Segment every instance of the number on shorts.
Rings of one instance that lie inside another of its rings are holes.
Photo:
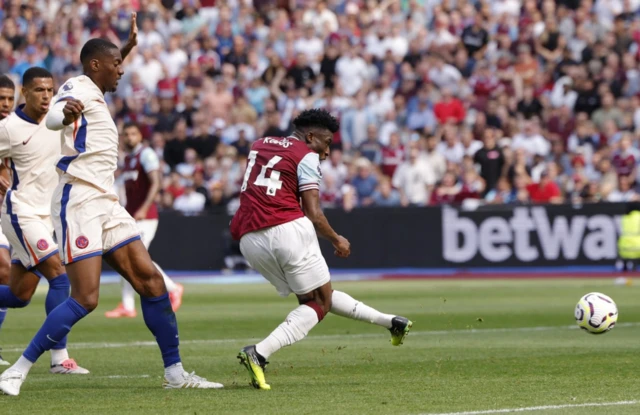
[[[254,184],[258,186],[262,186],[267,188],[266,194],[269,196],[275,196],[277,190],[281,189],[283,181],[279,180],[280,172],[273,169],[277,163],[281,161],[283,157],[277,156],[273,156],[265,166],[262,166],[261,171]],[[251,150],[247,159],[249,160],[245,173],[243,183],[241,187],[241,191],[245,191],[247,187],[248,181],[252,170],[256,162],[258,151]],[[268,169],[272,169],[270,176],[267,179],[266,175]]]

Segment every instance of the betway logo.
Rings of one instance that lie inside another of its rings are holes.
[[[460,263],[472,260],[478,253],[486,260],[492,262],[502,262],[514,256],[525,263],[539,259],[552,260],[562,259],[575,260],[581,253],[590,260],[616,259],[617,255],[617,237],[619,233],[620,216],[602,215],[588,216],[581,215],[569,216],[557,216],[551,221],[544,207],[514,207],[511,218],[497,217],[490,217],[478,222],[466,217],[461,217],[455,209],[443,207],[443,255],[446,261]],[[535,232],[538,241],[532,241],[532,236]]]

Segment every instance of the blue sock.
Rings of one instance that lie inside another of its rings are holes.
[[[147,326],[154,336],[160,348],[165,368],[180,362],[178,330],[176,318],[170,303],[168,293],[155,298],[141,297],[141,306],[144,320]]]
[[[69,298],[49,313],[42,326],[29,345],[23,354],[25,358],[33,363],[46,351],[56,346],[62,339],[66,337],[73,325],[88,314],[88,311],[72,298]]]
[[[58,276],[50,280],[49,281],[49,290],[45,302],[45,309],[48,316],[53,310],[69,298],[70,284],[67,274],[66,273]],[[67,337],[65,337],[52,347],[52,349],[61,350],[66,348],[67,344]]]
[[[0,308],[20,308],[24,307],[29,304],[30,301],[24,301],[15,296],[11,291],[9,286],[4,285],[0,287]]]
[[[7,308],[0,308],[0,328],[1,328],[6,316],[7,310]]]

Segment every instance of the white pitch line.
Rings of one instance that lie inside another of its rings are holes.
[[[550,410],[574,408],[595,407],[623,406],[626,405],[635,405],[640,403],[637,399],[630,401],[620,401],[616,402],[594,403],[572,404],[538,406],[507,409],[486,410],[478,411],[454,412],[450,413],[430,414],[425,413],[419,415],[485,415],[496,414],[540,411],[545,410]]]
[[[575,324],[568,326],[544,326],[509,328],[467,329],[442,330],[438,331],[411,331],[410,337],[423,336],[439,336],[457,334],[487,334],[521,332],[535,332],[579,329]],[[120,342],[116,343],[100,342],[88,342],[70,343],[70,347],[74,350],[79,349],[125,348],[128,347],[156,347],[157,343],[153,341],[137,341],[133,342]],[[194,345],[203,344],[208,345],[238,343],[249,343],[259,338],[228,338],[226,339],[216,339],[184,340],[180,341],[180,345]],[[348,334],[326,335],[309,336],[308,339],[325,340],[336,340],[348,338],[375,338],[380,337],[380,333],[364,333],[362,334]],[[26,346],[10,345],[7,347],[3,347],[1,351],[8,352],[22,352]],[[616,324],[617,328],[628,327],[640,327],[640,322],[630,322]]]
[[[28,380],[29,383],[36,382],[52,382],[61,381],[63,378],[67,379],[71,378],[76,379],[85,379],[89,380],[98,379],[133,379],[150,378],[151,376],[147,374],[142,375],[107,375],[103,376],[83,375],[75,375],[61,376],[57,375],[32,378]],[[156,376],[159,378],[161,376]]]

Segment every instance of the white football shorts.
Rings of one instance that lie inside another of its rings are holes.
[[[299,295],[306,294],[324,285],[330,281],[329,269],[320,249],[317,236],[312,223],[308,218],[304,217],[296,220],[243,235],[240,241],[240,250],[250,266],[262,274],[276,289],[281,296],[286,297],[292,292]]]
[[[52,217],[57,238],[60,243],[60,255],[63,263],[67,264],[95,256],[101,256],[109,253],[140,238],[140,233],[135,221],[119,202],[118,197],[114,192],[106,192],[82,180],[64,174],[54,193],[52,200]]]
[[[50,216],[32,215],[24,213],[16,213],[11,195],[11,191],[8,191],[2,210],[2,219],[1,223],[3,232],[11,246],[11,255],[12,263],[21,263],[28,271],[58,252],[58,247],[53,237],[53,224]]]
[[[1,228],[1,225],[0,228],[0,248],[10,250],[10,245],[8,240]],[[0,222],[1,224],[1,219]]]

